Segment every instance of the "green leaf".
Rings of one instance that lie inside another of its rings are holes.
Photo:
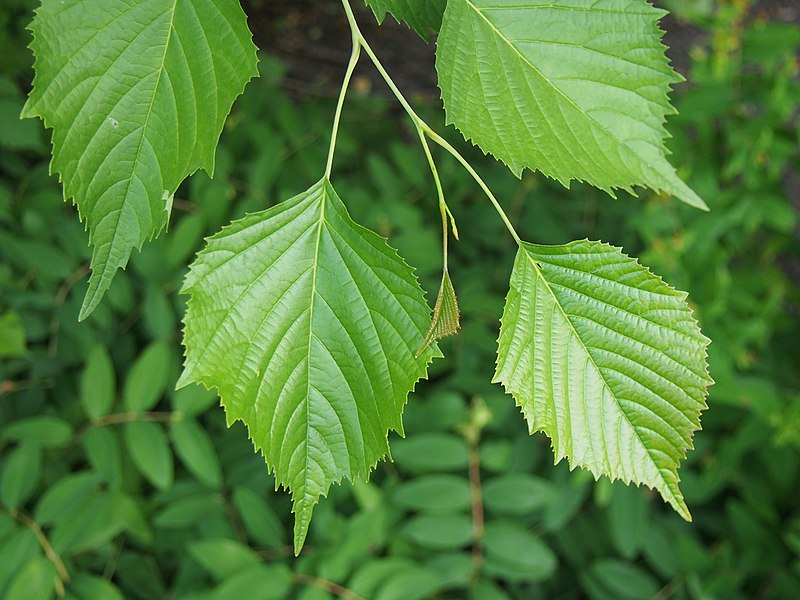
[[[97,419],[108,414],[113,407],[116,389],[116,378],[113,363],[105,347],[97,344],[89,353],[84,370],[81,377],[81,402],[85,412],[92,419]]]
[[[185,420],[172,423],[171,428],[173,444],[180,459],[191,473],[202,483],[212,488],[219,488],[222,482],[222,472],[215,448],[209,436],[203,428],[194,420]]]
[[[19,573],[10,585],[6,595],[4,595],[5,600],[47,600],[54,597],[56,582],[58,578],[55,567],[49,559],[42,557],[29,562]]]
[[[125,382],[123,393],[123,401],[127,410],[135,412],[143,412],[152,409],[157,403],[166,390],[172,358],[170,347],[165,341],[161,340],[153,343],[146,348],[131,367]]]
[[[78,512],[69,519],[59,522],[53,529],[51,540],[53,547],[58,554],[74,553],[100,546],[122,530],[124,526],[118,515],[114,513],[114,503],[110,494],[104,493],[97,493],[84,503]]]
[[[219,403],[217,394],[212,391],[199,386],[192,386],[183,388],[175,391],[172,395],[172,405],[174,411],[183,413],[187,417],[197,416],[207,411],[213,405]]]
[[[0,503],[7,507],[16,508],[21,506],[33,493],[39,481],[41,473],[41,450],[38,443],[25,441],[2,460],[2,472],[0,476]]]
[[[592,600],[644,600],[652,598],[658,594],[659,584],[649,573],[637,566],[626,562],[610,559],[603,559],[594,562],[588,569],[581,574],[581,581],[582,585]]]
[[[348,587],[356,594],[365,598],[374,598],[380,585],[397,574],[416,569],[416,564],[409,558],[397,555],[383,558],[374,558],[360,564],[348,583]]]
[[[277,548],[285,545],[285,531],[283,525],[273,511],[269,503],[260,495],[246,487],[236,487],[233,493],[232,500],[247,533],[253,540],[266,547]]]
[[[407,438],[400,440],[393,445],[392,451],[393,457],[400,468],[415,473],[423,473],[465,470],[469,463],[469,451],[465,440],[454,435],[443,433],[420,433]]]
[[[35,513],[35,520],[40,525],[48,525],[67,518],[83,506],[97,486],[100,479],[96,473],[83,472],[62,478],[45,492],[37,504]]]
[[[122,484],[123,479],[122,456],[118,434],[115,430],[109,427],[93,427],[87,432],[82,441],[89,462],[93,468],[111,488],[119,488]]]
[[[441,25],[443,13],[445,9],[446,0],[365,0],[366,4],[372,9],[379,23],[383,22],[387,13],[391,13],[398,22],[403,22],[418,33],[427,42],[431,31],[438,32]]]
[[[450,513],[469,508],[471,503],[469,483],[466,478],[453,475],[429,475],[413,479],[399,486],[393,496],[394,502],[403,507],[426,512],[445,513]]]
[[[483,487],[483,495],[485,504],[488,510],[498,514],[517,515],[528,515],[549,505],[556,499],[556,488],[550,481],[522,473],[510,473],[488,480]]]
[[[472,520],[468,515],[457,515],[419,516],[412,519],[402,527],[403,534],[424,548],[438,550],[459,548],[466,545],[472,540],[473,532],[473,525]]]
[[[524,168],[536,169],[568,186],[572,179],[586,181],[612,194],[617,187],[630,191],[635,184],[670,193],[693,206],[706,209],[706,205],[678,176],[665,157],[665,117],[675,112],[667,100],[671,85],[683,79],[671,69],[664,53],[658,21],[665,13],[643,0],[572,0],[568,2],[520,2],[516,0],[449,0],[437,43],[436,65],[448,122],[456,125],[466,137],[508,165],[520,177]]]
[[[240,419],[247,425],[256,450],[261,450],[280,484],[291,490],[296,518],[295,546],[298,553],[303,544],[314,506],[335,481],[365,477],[388,450],[388,430],[402,431],[401,411],[409,393],[438,349],[433,347],[420,358],[414,356],[431,313],[412,271],[380,237],[354,223],[330,183],[324,179],[305,192],[269,210],[246,216],[212,237],[191,268],[183,290],[191,295],[185,320],[186,367],[178,385],[199,382],[219,389],[229,425]]]
[[[237,600],[256,596],[261,600],[282,600],[288,597],[292,586],[292,573],[286,565],[277,563],[270,565],[256,564],[239,571],[223,580],[210,597],[214,600]]]
[[[700,428],[700,416],[710,380],[705,359],[709,340],[702,335],[686,301],[686,293],[677,292],[637,262],[607,244],[585,240],[561,246],[539,246],[522,242],[516,258],[500,331],[496,379],[513,395],[528,422],[530,432],[543,431],[551,438],[557,462],[567,456],[572,467],[585,467],[597,477],[602,475],[655,488],[684,519],[691,519],[679,488],[678,465],[692,445],[692,434]]]
[[[225,579],[236,573],[260,564],[260,557],[248,547],[233,540],[222,538],[218,539],[205,539],[190,544],[189,553],[202,567],[218,581]]]
[[[0,543],[0,581],[0,597],[5,599],[8,586],[26,565],[42,555],[41,546],[34,532],[29,528],[20,526],[17,530]]]
[[[81,600],[124,600],[123,596],[117,588],[108,580],[83,573],[79,573],[71,583],[69,587],[70,591],[76,595]]]
[[[485,567],[487,574],[504,578],[514,581],[541,581],[550,577],[556,569],[557,558],[546,544],[515,522],[489,522],[486,526],[484,536],[486,555]]]
[[[167,529],[176,529],[194,527],[203,522],[214,513],[221,513],[224,508],[219,494],[199,494],[195,493],[187,497],[178,499],[166,506],[154,519],[154,524],[159,527]]]
[[[431,323],[422,345],[416,352],[417,356],[421,355],[431,344],[445,337],[454,335],[460,330],[460,313],[454,289],[448,272],[445,270],[441,283],[434,309]]]
[[[124,425],[123,434],[126,446],[133,462],[142,475],[156,487],[162,491],[172,486],[174,472],[173,459],[165,432],[160,424],[146,421],[135,421]]]
[[[90,231],[90,242],[94,246],[90,284],[79,318],[85,319],[101,300],[117,269],[125,266],[132,251],[159,233],[169,220],[172,196],[183,179],[198,169],[213,173],[215,148],[226,117],[234,101],[251,78],[257,76],[256,52],[239,2],[204,0],[44,0],[31,25],[36,72],[33,89],[23,112],[24,117],[40,116],[53,132],[53,158],[51,170],[60,173],[66,199],[74,199]]]
[[[440,576],[429,568],[421,567],[414,567],[389,576],[379,589],[373,599],[378,600],[423,600],[436,597],[442,586]]]
[[[6,312],[0,316],[0,358],[17,357],[24,355],[26,351],[26,333],[22,322],[19,316],[14,312]]]
[[[645,542],[652,534],[653,527],[649,521],[649,504],[647,498],[633,489],[621,486],[614,485],[612,498],[608,510],[608,522],[610,538],[619,555],[627,559],[633,559]]]
[[[71,440],[73,433],[72,427],[68,422],[53,416],[36,416],[12,422],[3,429],[0,436],[2,438],[15,440],[21,442],[32,442],[46,448],[58,448],[64,446]]]

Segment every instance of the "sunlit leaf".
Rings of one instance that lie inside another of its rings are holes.
[[[657,22],[665,13],[643,0],[568,0],[520,2],[516,0],[449,0],[437,43],[437,69],[448,122],[456,125],[466,137],[508,165],[519,176],[525,168],[538,170],[568,186],[571,179],[586,181],[613,194],[613,190],[640,185],[672,194],[695,207],[705,208],[704,202],[680,179],[665,157],[665,117],[675,112],[668,101],[669,86],[683,79],[669,67]]]
[[[255,50],[241,6],[232,0],[44,0],[31,25],[36,76],[23,116],[43,118],[46,126],[53,129],[53,158],[51,170],[60,174],[66,199],[73,199],[89,229],[93,250],[91,279],[80,317],[85,319],[99,303],[118,269],[125,266],[132,251],[162,231],[169,218],[173,193],[184,178],[200,168],[213,173],[215,148],[226,117],[248,80],[257,75]]]
[[[596,476],[603,475],[656,488],[670,505],[687,520],[691,518],[679,488],[678,465],[692,445],[692,434],[700,428],[700,416],[711,379],[707,373],[706,348],[709,341],[701,333],[682,292],[678,292],[616,248],[598,242],[580,241],[561,246],[543,246],[521,243],[516,259],[501,326],[495,381],[501,382],[523,411],[531,432],[544,431],[551,439],[557,462],[566,456],[573,467],[585,467]]]
[[[262,452],[280,484],[291,490],[294,504],[296,552],[302,548],[314,506],[334,482],[365,477],[388,450],[388,430],[402,431],[401,412],[409,392],[426,372],[428,363],[438,350],[435,346],[415,358],[431,313],[412,271],[380,237],[354,223],[330,183],[324,179],[305,192],[269,210],[247,216],[212,237],[191,268],[183,290],[191,295],[185,320],[186,366],[179,385],[196,381],[219,390],[229,423],[244,421],[256,449]]]

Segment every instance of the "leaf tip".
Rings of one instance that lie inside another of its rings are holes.
[[[195,382],[194,378],[192,376],[188,367],[184,367],[184,369],[181,374],[175,385],[175,390],[179,390]]]
[[[302,500],[295,502],[293,509],[295,516],[295,520],[293,540],[293,548],[295,557],[299,556],[304,546],[311,520],[314,505],[316,504],[316,500],[310,501],[306,496]]]

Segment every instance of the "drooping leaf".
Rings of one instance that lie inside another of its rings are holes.
[[[383,22],[387,13],[391,13],[398,22],[403,22],[418,33],[424,40],[428,41],[430,33],[439,31],[442,21],[442,16],[445,9],[446,0],[365,0],[366,4],[372,9],[379,23]]]
[[[670,66],[664,52],[657,20],[666,13],[653,7],[645,0],[557,0],[521,2],[517,0],[449,0],[437,43],[437,69],[448,122],[456,125],[466,137],[508,165],[519,177],[524,168],[536,169],[568,186],[572,179],[586,181],[612,194],[615,189],[640,185],[672,194],[693,206],[706,209],[704,202],[680,179],[665,157],[665,117],[675,112],[668,100],[670,85],[683,80]]]
[[[431,323],[422,345],[415,354],[419,356],[433,343],[447,336],[455,335],[460,328],[460,313],[454,289],[448,272],[444,271],[442,280],[434,309]]]
[[[551,439],[557,462],[566,456],[572,466],[585,467],[597,477],[602,475],[655,488],[682,517],[691,519],[679,488],[678,465],[692,445],[692,434],[700,428],[700,416],[710,380],[706,363],[707,338],[702,335],[686,301],[686,294],[676,291],[617,248],[585,240],[561,246],[544,246],[522,243],[515,262],[501,327],[495,379],[511,393],[527,419],[531,433],[543,430]]]
[[[172,196],[183,179],[200,168],[213,173],[215,148],[225,119],[234,100],[257,72],[254,46],[238,1],[230,0],[44,0],[31,25],[36,74],[30,98],[23,111],[23,117],[41,117],[48,128],[53,128],[53,158],[51,170],[60,173],[66,199],[73,199],[89,229],[93,249],[92,274],[80,318],[86,318],[100,302],[118,268],[125,267],[132,250],[158,234],[168,222]]]
[[[354,223],[330,183],[324,179],[305,192],[269,210],[247,216],[212,237],[191,268],[183,290],[191,295],[185,320],[186,366],[179,385],[195,382],[218,388],[230,425],[239,419],[246,424],[256,449],[261,451],[279,483],[292,491],[295,516],[295,548],[299,552],[306,535],[313,507],[335,481],[365,477],[388,450],[388,430],[402,431],[401,412],[407,396],[438,349],[432,346],[420,359],[414,356],[431,313],[412,271],[380,237]]]

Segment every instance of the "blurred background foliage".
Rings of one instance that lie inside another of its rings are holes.
[[[270,41],[339,24],[337,2],[297,2],[272,31],[263,28],[283,2],[246,3],[263,49],[262,73],[235,107],[219,147],[215,179],[197,173],[176,195],[170,231],[134,257],[90,321],[76,323],[88,268],[87,235],[48,169],[48,141],[39,122],[17,119],[32,76],[25,29],[35,0],[3,0],[0,10],[0,597],[9,600],[65,597],[76,600],[153,599],[428,599],[791,599],[800,596],[800,86],[800,8],[795,1],[754,4],[745,0],[673,0],[662,3],[674,12],[664,23],[674,61],[689,79],[672,96],[680,114],[669,121],[674,164],[713,209],[705,214],[651,193],[614,200],[583,185],[568,191],[532,172],[517,181],[505,168],[469,149],[470,156],[529,240],[555,244],[586,236],[621,245],[673,285],[688,292],[709,338],[713,386],[700,433],[680,473],[695,523],[684,523],[647,489],[626,488],[553,463],[547,438],[529,435],[513,400],[491,383],[498,324],[513,257],[512,242],[470,178],[449,157],[439,156],[443,181],[463,238],[452,248],[451,273],[463,310],[463,332],[442,344],[445,355],[411,397],[405,413],[407,439],[392,438],[394,462],[380,465],[370,482],[335,487],[318,508],[303,556],[291,558],[289,505],[239,424],[227,430],[216,396],[197,387],[173,391],[181,363],[180,325],[185,299],[177,294],[188,264],[206,236],[245,212],[260,210],[307,188],[323,171],[333,103],[315,71],[298,86],[297,65],[271,58]],[[440,274],[440,237],[435,195],[422,154],[401,112],[364,74],[347,103],[333,180],[355,219],[385,236],[418,271],[425,288],[434,294]],[[411,91],[425,116],[442,131],[442,115],[426,74]],[[405,70],[415,34],[388,25],[398,43],[375,44]],[[320,65],[341,76],[341,67],[323,47],[314,50]],[[305,14],[324,15],[307,27]]]

